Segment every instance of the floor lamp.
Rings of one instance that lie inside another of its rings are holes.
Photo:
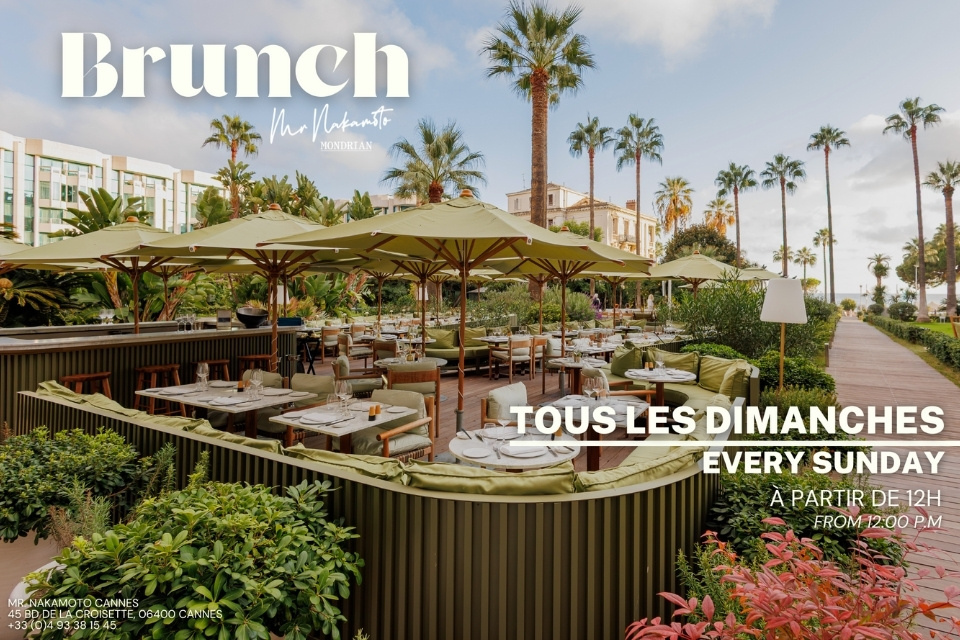
[[[760,317],[761,321],[780,323],[779,391],[782,392],[784,383],[784,369],[786,324],[805,324],[807,319],[801,282],[797,280],[780,278],[769,280]]]

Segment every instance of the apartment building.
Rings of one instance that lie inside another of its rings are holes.
[[[195,207],[197,196],[210,186],[222,190],[222,185],[209,173],[193,170],[183,170],[161,163],[123,156],[112,156],[93,149],[41,139],[24,138],[0,131],[0,183],[3,195],[3,220],[14,227],[24,243],[37,246],[50,241],[50,234],[70,227],[62,222],[69,207],[84,208],[78,193],[104,187],[113,196],[141,196],[144,200],[144,210],[153,212],[152,225],[174,233],[183,233],[192,229],[195,222]]]
[[[594,225],[602,230],[602,241],[610,245],[636,254],[636,227],[640,227],[640,254],[655,260],[656,236],[656,219],[642,212],[638,214],[635,200],[628,200],[624,208],[609,202],[594,199]],[[567,222],[589,222],[590,202],[588,195],[561,185],[547,183],[547,226],[562,226]],[[522,191],[507,193],[507,212],[530,220],[530,188]]]

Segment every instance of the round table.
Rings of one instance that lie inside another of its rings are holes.
[[[579,441],[567,434],[562,434],[551,440],[551,436],[540,433],[528,426],[527,434],[520,438],[504,441],[504,445],[521,440],[526,441],[536,440],[545,443],[562,443],[567,449],[555,449],[556,456],[548,451],[539,456],[523,458],[510,456],[504,453],[498,458],[492,447],[493,441],[481,438],[478,430],[466,431],[470,439],[452,438],[448,446],[450,453],[460,461],[473,465],[519,471],[552,466],[576,458],[580,452]],[[489,449],[489,456],[478,458],[465,456],[464,451],[473,448]]]
[[[580,362],[574,362],[573,357],[563,357],[549,360],[550,364],[559,365],[564,370],[570,369],[571,373],[571,387],[570,392],[574,394],[578,394],[582,393],[581,370],[586,367],[600,368],[606,363],[604,360],[581,357]]]
[[[665,406],[665,394],[664,387],[665,383],[683,383],[695,381],[697,377],[695,374],[677,369],[665,368],[662,372],[655,369],[632,369],[625,371],[624,376],[631,379],[654,383],[656,390],[655,402],[659,406]]]
[[[448,361],[446,359],[433,357],[424,357],[414,361],[408,361],[404,359],[396,358],[390,358],[380,359],[373,362],[374,367],[386,369],[394,365],[401,365],[428,362],[435,362],[438,368],[447,365]]]

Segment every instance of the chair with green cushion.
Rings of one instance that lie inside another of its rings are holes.
[[[532,339],[528,337],[522,338],[511,337],[503,349],[490,350],[491,364],[496,366],[495,376],[499,377],[501,364],[507,364],[509,382],[512,383],[514,370],[517,365],[528,364],[528,377],[533,380]],[[491,368],[487,378],[492,377],[494,373]]]
[[[435,453],[436,426],[433,399],[411,391],[377,389],[371,396],[372,401],[397,406],[403,406],[418,412],[413,416],[404,417],[352,434],[352,452],[361,455],[376,455],[408,460],[425,456],[432,461]]]
[[[334,376],[326,376],[297,373],[290,379],[290,388],[294,391],[303,391],[313,393],[318,397],[294,401],[294,407],[304,407],[326,399],[327,395],[334,393],[335,387],[335,380]]]
[[[349,333],[342,333],[337,336],[338,342],[338,356],[346,356],[350,358],[363,358],[364,362],[366,368],[368,359],[374,353],[370,347],[355,345],[353,341],[353,336]]]
[[[376,360],[391,358],[396,358],[398,354],[398,340],[379,339],[375,339],[372,344],[373,357]]]
[[[491,390],[485,398],[481,398],[480,425],[489,422],[494,422],[500,419],[509,419],[511,424],[517,424],[511,408],[518,406],[528,406],[527,391],[526,387],[522,381]]]
[[[440,384],[441,378],[439,369],[435,361],[423,361],[392,365],[388,368],[386,376],[387,382],[387,389],[393,390],[412,391],[423,395],[432,398],[436,415],[437,433],[439,424]]]
[[[556,364],[552,364],[549,360],[561,357],[562,347],[561,338],[548,337],[546,343],[545,352],[543,360],[542,393],[545,393],[546,383],[546,372],[557,373],[562,372],[563,366]],[[558,390],[560,387],[560,379],[558,376]]]
[[[382,388],[383,382],[381,372],[375,368],[352,368],[349,357],[341,354],[332,365],[335,381],[338,382],[342,380],[349,381],[354,395],[359,397],[369,395],[373,390]]]

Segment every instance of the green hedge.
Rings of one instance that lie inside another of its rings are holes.
[[[960,341],[948,335],[922,327],[910,322],[903,322],[876,316],[867,316],[866,321],[895,336],[908,342],[926,347],[927,351],[943,363],[956,369],[960,370]]]

